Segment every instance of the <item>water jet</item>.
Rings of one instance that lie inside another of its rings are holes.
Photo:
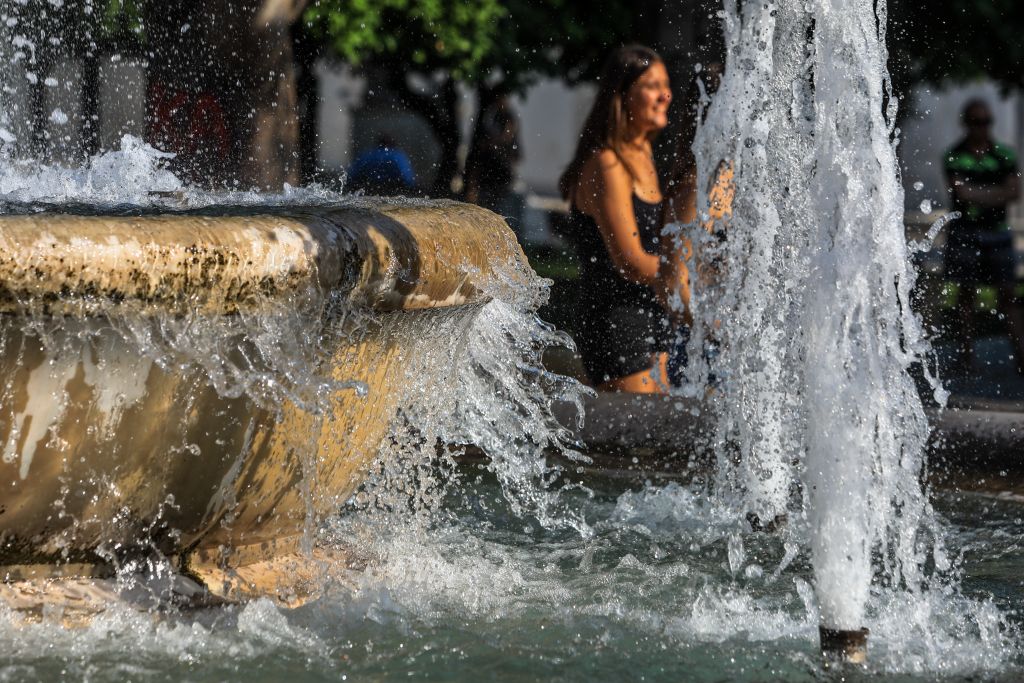
[[[895,115],[897,103],[886,68],[885,2],[819,0],[803,3],[725,1],[723,16],[728,54],[721,86],[709,105],[694,142],[702,215],[709,215],[711,178],[724,159],[733,164],[736,193],[730,214],[718,220],[727,240],[703,247],[707,257],[729,265],[718,281],[702,282],[699,269],[693,288],[698,321],[689,341],[689,383],[701,387],[711,370],[699,354],[710,334],[720,348],[714,370],[726,380],[710,402],[720,491],[742,501],[743,512],[767,521],[799,509],[806,521],[823,653],[850,660],[866,659],[865,609],[876,569],[895,578],[911,592],[924,591],[922,552],[915,541],[919,532],[929,535],[939,555],[941,543],[922,483],[930,424],[909,368],[916,364],[927,368],[928,340],[909,302],[915,278],[903,225],[903,193],[897,172]],[[702,227],[689,226],[694,245],[716,241],[700,240]],[[933,394],[941,406],[946,396],[932,377]]]

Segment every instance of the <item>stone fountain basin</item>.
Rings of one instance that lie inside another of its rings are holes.
[[[666,396],[608,393],[600,393],[584,401],[586,420],[582,427],[576,426],[574,405],[558,405],[559,420],[585,445],[592,462],[586,467],[567,461],[573,469],[596,470],[605,475],[619,474],[658,480],[688,478],[714,468],[707,456],[696,457],[694,444],[704,443],[711,434],[711,426],[705,405],[700,400]],[[928,446],[928,466],[925,474],[932,484],[943,488],[981,491],[1024,502],[1024,404],[1009,402],[957,399],[944,409],[934,407],[925,409],[932,430]]]
[[[423,202],[397,205],[368,203],[333,208],[251,209],[126,216],[87,216],[46,213],[0,217],[0,315],[2,322],[0,428],[0,580],[102,573],[127,553],[157,551],[196,576],[266,561],[293,551],[323,516],[335,512],[361,483],[401,403],[415,359],[441,335],[462,335],[492,295],[516,284],[509,276],[527,271],[525,257],[501,217],[480,208],[453,203]],[[332,301],[322,315],[351,318],[320,352],[326,377],[362,383],[366,394],[338,387],[319,413],[290,400],[272,407],[216,390],[199,368],[156,362],[142,353],[116,321],[144,318],[223,320],[256,315],[268,306],[319,299]]]

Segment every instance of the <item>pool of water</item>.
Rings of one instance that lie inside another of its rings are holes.
[[[591,491],[568,491],[563,502],[583,512],[594,533],[587,538],[574,531],[546,530],[509,512],[496,481],[474,465],[464,465],[442,508],[427,521],[350,509],[326,529],[324,542],[352,546],[371,560],[365,570],[339,570],[324,596],[298,609],[280,609],[265,599],[242,606],[153,614],[115,607],[83,629],[68,629],[53,623],[9,626],[12,615],[0,616],[0,681],[43,680],[135,681],[508,680],[820,680],[842,675],[848,680],[1019,680],[1024,673],[1021,635],[1024,580],[1024,505],[987,495],[939,493],[934,501],[949,530],[948,550],[963,580],[957,592],[937,584],[926,595],[912,596],[884,587],[874,587],[869,608],[870,666],[823,674],[817,653],[817,626],[808,556],[790,538],[795,532],[751,533],[735,522],[735,516],[695,489],[674,483],[654,486],[635,481],[589,480]]]

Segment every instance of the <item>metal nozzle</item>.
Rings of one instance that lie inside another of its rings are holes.
[[[869,632],[867,628],[862,628],[858,630],[849,630],[831,629],[820,625],[819,629],[821,653],[827,662],[859,664],[865,663],[867,659],[867,639]]]

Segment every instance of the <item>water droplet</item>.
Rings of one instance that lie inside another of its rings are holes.
[[[913,183],[913,189],[916,191],[921,191],[924,187],[924,183],[921,181],[917,181]]]
[[[745,554],[742,539],[739,534],[733,533],[729,538],[727,544],[727,556],[729,569],[731,573],[735,574],[742,566],[745,558]]]
[[[919,206],[921,212],[926,213],[930,213],[933,208],[932,201],[927,199],[922,200]]]

